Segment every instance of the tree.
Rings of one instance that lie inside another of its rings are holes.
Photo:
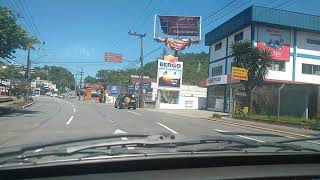
[[[95,78],[91,76],[87,76],[84,80],[85,83],[96,83],[97,82],[96,78]]]
[[[6,59],[10,59],[14,58],[14,54],[16,51],[16,49],[23,49],[25,50],[33,47],[33,45],[39,42],[37,38],[30,36],[27,31],[23,28],[17,23],[17,19],[21,17],[20,15],[14,14],[16,13],[12,10],[4,7],[0,7],[0,58]]]
[[[252,93],[251,95],[252,90],[256,87],[260,87],[263,85],[264,81],[265,78],[268,73],[268,69],[266,68],[270,67],[272,61],[271,54],[269,50],[262,50],[257,47],[253,46],[250,41],[239,41],[237,42],[232,44],[231,47],[231,52],[234,56],[233,66],[244,68],[248,70],[248,81],[241,81],[241,82],[244,86],[247,97],[248,105],[250,106],[251,99]],[[252,108],[251,106],[250,109]]]

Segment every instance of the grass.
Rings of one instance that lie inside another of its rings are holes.
[[[317,120],[313,119],[308,119],[308,120],[303,118],[290,116],[280,116],[278,121],[277,116],[272,116],[256,114],[248,114],[245,118],[249,120],[254,120],[267,121],[271,122],[288,124],[302,126],[306,126],[312,128],[317,128]]]

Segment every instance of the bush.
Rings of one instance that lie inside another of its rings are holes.
[[[212,118],[215,118],[220,119],[221,117],[221,115],[217,114],[212,114]]]

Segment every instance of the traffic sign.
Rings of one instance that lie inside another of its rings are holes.
[[[248,79],[248,70],[244,68],[234,67],[232,67],[232,79],[240,80],[244,80],[247,81]]]

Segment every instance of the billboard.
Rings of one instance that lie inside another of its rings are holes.
[[[126,91],[129,92],[133,93],[136,92],[138,93],[140,88],[140,83],[138,82],[135,84],[130,84],[126,85]],[[144,95],[145,93],[149,93],[153,91],[153,89],[151,87],[151,82],[146,82],[148,83],[143,83],[142,87]]]
[[[182,74],[183,66],[183,62],[171,62],[163,60],[158,60],[158,72],[157,76],[158,88],[174,88],[179,89],[181,85],[182,81]]]
[[[108,62],[118,63],[122,63],[122,54],[113,53],[109,52],[106,52],[105,55],[105,61]]]
[[[271,52],[272,58],[272,59],[277,60],[286,61],[290,61],[290,32],[291,31],[282,29],[266,27],[260,27],[258,28],[258,32],[257,47],[258,47],[263,50],[263,49],[267,49]]]
[[[163,33],[168,35],[181,36],[200,36],[200,17],[198,16],[163,16],[159,15],[160,26]]]

